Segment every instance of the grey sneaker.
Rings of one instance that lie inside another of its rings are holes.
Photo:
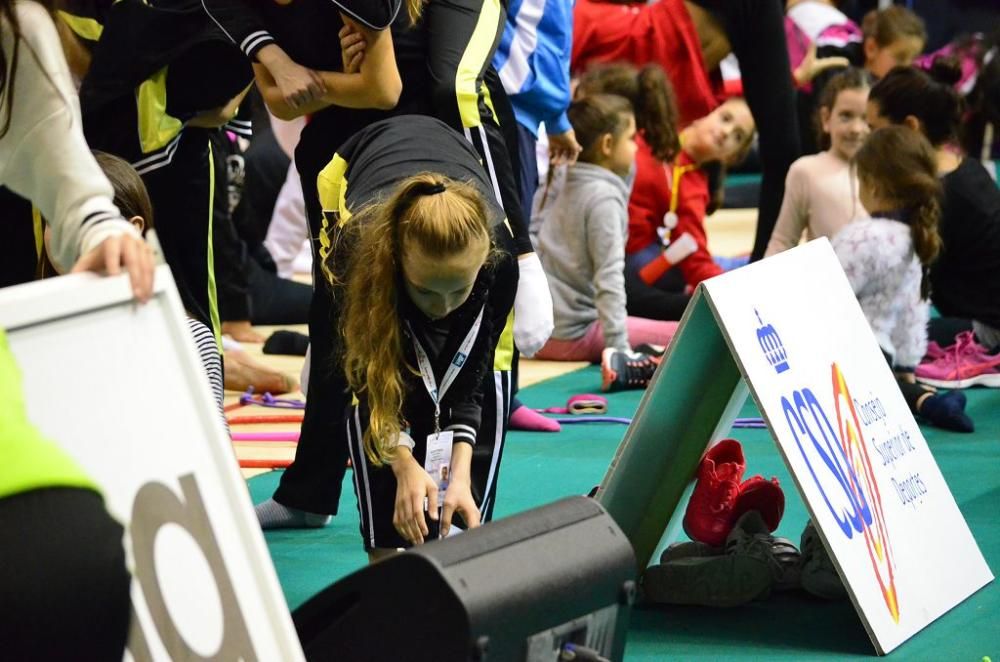
[[[845,598],[847,594],[839,575],[826,550],[824,544],[810,519],[803,531],[801,538],[802,561],[801,580],[802,588],[813,595],[830,600],[837,600]]]
[[[654,603],[699,605],[718,607],[731,607],[768,597],[772,590],[781,590],[798,584],[799,553],[790,541],[770,535],[766,524],[757,511],[748,511],[738,520],[729,536],[721,553],[705,555],[688,555],[712,550],[684,544],[668,549],[662,562],[647,569],[643,577],[643,588],[645,599]]]
[[[659,562],[663,563],[684,558],[697,557],[717,556],[722,554],[726,551],[724,547],[712,547],[706,543],[695,541],[684,541],[670,544],[661,554]]]

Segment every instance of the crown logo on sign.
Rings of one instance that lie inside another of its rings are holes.
[[[757,338],[765,357],[775,370],[777,374],[787,371],[789,368],[786,351],[776,330],[771,324],[764,324],[761,318],[759,311],[754,310],[760,325],[756,331]]]

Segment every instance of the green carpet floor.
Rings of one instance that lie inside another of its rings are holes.
[[[625,660],[634,661],[709,659],[844,659],[874,656],[874,650],[850,602],[825,603],[796,592],[730,610],[684,607],[633,610]],[[508,437],[497,498],[496,517],[503,517],[571,495],[584,494],[600,482],[626,428],[621,424],[564,425],[560,434],[512,432]],[[994,574],[1000,570],[1000,390],[968,389],[968,412],[978,425],[975,435],[961,435],[924,427],[923,431],[964,516]],[[362,566],[366,560],[359,535],[356,503],[348,475],[338,517],[323,530],[268,532],[265,537],[289,606],[293,608],[330,583]],[[986,655],[1000,662],[1000,583],[993,582],[896,650],[889,658],[911,660],[962,660],[981,662]],[[769,434],[763,430],[735,430],[733,434],[745,447],[749,472],[777,476],[786,489],[786,514],[777,533],[797,542],[806,518],[805,508]],[[519,396],[529,407],[560,406],[572,394],[597,391],[600,381],[598,368],[587,368],[523,390]],[[609,415],[632,416],[642,393],[632,392],[611,395]],[[271,495],[280,473],[273,472],[248,481],[255,503]],[[752,402],[747,404],[740,416],[758,416]]]

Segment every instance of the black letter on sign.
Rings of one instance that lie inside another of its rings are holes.
[[[134,501],[130,528],[136,567],[135,575],[139,580],[146,602],[160,638],[172,659],[199,660],[242,660],[246,662],[255,662],[257,658],[225,565],[194,478],[191,474],[179,478],[184,498],[183,502],[165,485],[155,482],[146,483],[137,493]],[[211,570],[222,606],[224,631],[219,651],[204,658],[191,648],[178,631],[171,618],[159,586],[154,555],[155,535],[163,525],[169,523],[177,524],[183,528],[196,540]]]

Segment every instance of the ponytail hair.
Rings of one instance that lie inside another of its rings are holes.
[[[426,0],[406,0],[406,9],[410,20],[411,26],[416,24],[420,20]]]
[[[579,95],[612,94],[623,97],[630,102],[634,110],[636,126],[656,158],[664,162],[673,161],[680,149],[677,103],[672,85],[661,67],[655,64],[648,64],[638,69],[628,63],[596,64],[582,77],[577,89]]]
[[[632,106],[626,98],[611,94],[591,94],[571,104],[567,112],[568,119],[572,125],[578,142],[582,148],[578,159],[583,162],[596,163],[599,159],[598,148],[602,135],[611,134],[615,139],[625,131],[628,126],[628,119],[632,113]]]
[[[947,63],[943,62],[932,68],[944,80],[936,80],[930,75],[914,67],[908,66],[896,66],[872,87],[869,93],[869,101],[877,104],[879,114],[888,118],[893,124],[902,124],[907,116],[912,116],[920,121],[923,133],[933,146],[937,147],[956,138],[964,110],[964,103],[953,86],[955,79],[949,77]]]
[[[921,284],[921,295],[925,300],[930,295],[928,272],[929,265],[937,258],[941,248],[941,241],[938,231],[941,209],[940,202],[942,187],[937,175],[937,163],[934,149],[920,133],[903,126],[891,126],[873,131],[855,157],[857,163],[859,180],[865,185],[873,185],[881,196],[898,204],[903,214],[902,220],[910,226],[914,251],[923,267],[923,276]]]
[[[399,290],[402,285],[401,255],[404,247],[417,247],[429,258],[448,257],[467,250],[481,242],[490,249],[486,260],[493,260],[491,212],[484,197],[475,186],[433,173],[420,173],[401,181],[384,202],[376,202],[364,208],[339,227],[338,245],[344,247],[334,253],[347,256],[346,264],[334,273],[334,283],[343,293],[340,335],[344,368],[349,386],[356,393],[366,393],[371,422],[363,435],[365,453],[376,467],[393,460],[398,437],[404,426],[401,416],[405,394],[403,369],[416,373],[404,356],[401,322],[398,311]]]
[[[903,38],[914,37],[925,43],[927,39],[926,27],[922,18],[910,10],[899,5],[893,5],[884,9],[870,11],[863,17],[861,29],[865,39],[872,38],[879,47],[886,47]]]

